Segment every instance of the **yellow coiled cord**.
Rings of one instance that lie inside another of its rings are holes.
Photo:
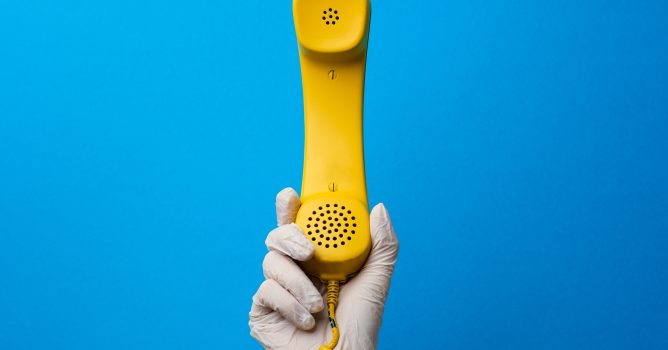
[[[332,329],[332,337],[331,341],[327,344],[321,345],[320,350],[333,350],[338,343],[339,337],[340,335],[337,323],[336,324],[335,310],[337,306],[338,302],[339,291],[340,285],[339,281],[327,281],[327,297],[328,317],[330,325]]]

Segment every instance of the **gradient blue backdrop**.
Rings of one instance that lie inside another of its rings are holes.
[[[668,3],[664,1],[374,1],[368,62],[365,131],[370,201],[387,203],[401,241],[401,251],[381,332],[380,349],[668,349]],[[261,272],[265,235],[275,225],[274,194],[285,186],[300,187],[302,160],[302,114],[299,66],[289,1],[25,1],[0,1],[0,349],[259,349],[248,333],[247,317],[253,293],[263,278]]]

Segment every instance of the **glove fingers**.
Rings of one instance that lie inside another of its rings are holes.
[[[288,224],[279,227],[271,231],[267,237],[265,243],[267,247],[270,251],[276,251],[293,259],[300,261],[304,261],[309,259],[313,256],[315,249],[312,244],[304,235],[300,228],[295,224]]]
[[[314,313],[321,311],[324,307],[324,303],[322,297],[311,281],[295,262],[291,259],[274,251],[270,251],[265,257],[263,263],[263,272],[266,278],[277,282],[294,296],[309,312]]]
[[[276,199],[276,206],[277,222],[279,226],[294,223],[296,218],[297,213],[300,207],[301,203],[299,196],[295,190],[289,187],[282,190],[277,194]]]
[[[307,330],[312,329],[315,324],[315,320],[308,310],[297,301],[287,290],[282,287],[274,280],[268,279],[263,282],[253,298],[253,305],[250,316],[252,318],[264,315],[273,311],[277,312],[283,317],[300,329]]]
[[[304,234],[297,224],[290,224],[286,225],[280,226],[271,231],[264,242],[267,246],[267,249],[275,251],[299,261],[304,261],[310,259],[315,252],[315,248],[308,239],[304,238]]]

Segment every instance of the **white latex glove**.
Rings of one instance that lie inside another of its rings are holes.
[[[270,232],[265,242],[269,251],[264,258],[263,271],[266,278],[253,297],[253,304],[249,314],[251,335],[267,349],[317,349],[332,338],[324,300],[325,286],[315,278],[310,279],[295,262],[308,260],[314,255],[314,247],[294,222],[301,203],[298,194],[291,188],[286,188],[277,194],[276,203],[278,227]],[[337,320],[341,336],[336,349],[375,349],[382,316],[399,247],[398,241],[387,211],[383,204],[377,204],[370,213],[372,249],[364,266],[356,276],[341,286],[338,306],[336,310]]]

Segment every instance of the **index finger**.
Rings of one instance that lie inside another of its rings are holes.
[[[299,196],[296,191],[292,188],[289,187],[282,190],[277,194],[276,199],[276,206],[277,222],[279,226],[294,223],[296,218],[297,213],[301,205],[301,202]]]

